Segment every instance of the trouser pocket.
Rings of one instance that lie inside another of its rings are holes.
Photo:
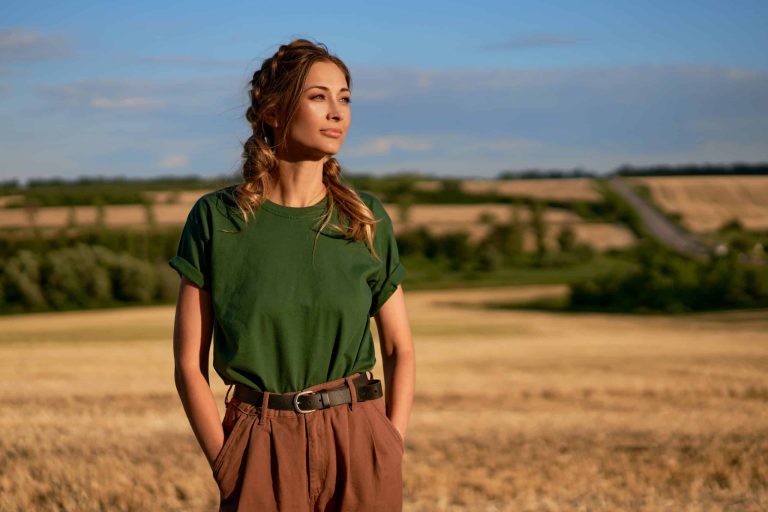
[[[384,397],[380,397],[380,398],[369,400],[370,405],[373,412],[372,416],[375,418],[374,423],[378,426],[377,430],[383,431],[384,435],[389,436],[399,450],[401,454],[404,452],[404,440],[402,436],[386,415],[386,405]]]
[[[227,498],[236,489],[240,475],[240,468],[254,422],[258,420],[258,416],[253,405],[243,403],[234,398],[228,404],[222,423],[224,434],[224,442],[212,465],[212,474],[221,492],[222,498]]]
[[[222,421],[222,426],[224,434],[224,441],[212,465],[212,470],[215,476],[220,468],[227,451],[231,445],[234,438],[232,434],[237,424],[241,421],[245,414],[232,401],[227,406],[224,417]]]

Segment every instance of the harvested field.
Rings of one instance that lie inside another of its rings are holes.
[[[628,178],[630,183],[640,183],[649,186],[654,202],[666,212],[681,214],[684,226],[693,232],[706,232],[716,230],[723,224],[735,218],[739,220],[747,230],[768,230],[768,176],[672,176],[668,177],[636,177]]]
[[[483,221],[484,217],[495,222],[507,222],[512,218],[512,211],[516,208],[519,221],[524,224],[530,223],[531,214],[529,208],[500,204],[414,205],[408,209],[407,222],[403,222],[401,209],[395,204],[387,203],[385,208],[392,219],[396,232],[425,225],[434,235],[462,231],[469,233],[471,241],[476,242],[488,232],[488,226]],[[546,244],[555,248],[555,240],[561,225],[568,224],[573,226],[578,241],[589,244],[598,250],[625,247],[634,243],[634,235],[622,225],[606,223],[585,223],[573,212],[559,208],[545,208],[544,219],[549,228]],[[98,209],[92,206],[54,207],[39,208],[33,216],[26,209],[0,209],[0,228],[28,228],[33,225],[52,230],[59,229],[72,224],[76,226],[93,226],[97,223]],[[147,208],[140,205],[113,205],[104,207],[104,222],[106,226],[133,229],[145,229],[150,225]],[[159,202],[152,205],[151,209],[155,224],[162,226],[182,225],[192,205],[201,193],[195,192],[185,192],[183,197],[174,203]],[[533,247],[533,237],[527,232],[525,246],[528,250]],[[158,200],[168,198],[157,195]]]
[[[602,197],[594,187],[594,180],[590,178],[571,178],[567,179],[544,179],[478,180],[463,180],[461,188],[465,193],[483,193],[496,192],[502,196],[525,197],[566,201],[601,201]]]
[[[768,318],[765,310],[684,315],[676,317],[482,310],[477,305],[488,301],[508,301],[564,293],[564,286],[406,292],[416,346],[417,382],[404,462],[406,511],[540,511],[579,510],[757,511],[768,509]],[[171,352],[172,306],[92,312],[54,313],[0,318],[0,509],[4,511],[148,511],[206,511],[216,509],[217,492],[174,390]],[[213,388],[221,409],[225,389],[213,374]],[[379,362],[373,374],[382,375]]]

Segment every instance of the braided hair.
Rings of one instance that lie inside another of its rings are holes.
[[[285,146],[288,129],[282,130],[282,137],[280,141],[275,140],[275,132],[270,124],[266,122],[265,115],[274,114],[286,128],[290,125],[300,102],[303,85],[310,68],[316,62],[331,62],[337,65],[346,77],[347,85],[351,90],[351,75],[346,65],[337,57],[330,53],[325,45],[300,38],[280,46],[276,53],[262,62],[261,66],[253,75],[249,89],[250,104],[245,113],[245,117],[252,129],[252,135],[244,142],[242,155],[243,161],[242,171],[243,181],[234,188],[233,196],[245,221],[262,203],[276,182],[279,167],[276,149]],[[355,190],[343,181],[341,164],[334,158],[330,157],[323,163],[322,180],[328,191],[329,206],[315,239],[315,244],[321,230],[328,226],[350,239],[364,241],[374,257],[379,258],[374,249],[373,242],[377,220]],[[336,208],[339,219],[345,227],[330,222]]]

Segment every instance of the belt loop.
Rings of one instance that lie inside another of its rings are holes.
[[[234,382],[233,384],[230,384],[225,395],[224,401],[225,407],[228,407],[230,400],[228,397],[229,397],[230,392],[234,386]]]
[[[344,378],[349,389],[351,400],[349,404],[349,409],[354,411],[354,403],[357,402],[357,396],[356,387],[353,381],[353,376],[348,376]]]
[[[263,425],[267,416],[268,416],[269,410],[268,405],[270,393],[269,391],[264,391],[262,395],[263,397],[262,399],[261,412],[259,420],[259,425]]]

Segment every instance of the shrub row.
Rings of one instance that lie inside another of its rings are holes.
[[[768,266],[740,261],[739,252],[733,251],[722,257],[714,256],[704,261],[686,258],[666,250],[657,244],[645,240],[637,249],[639,265],[637,270],[627,273],[608,273],[592,279],[571,284],[570,309],[617,311],[636,311],[683,312],[703,310],[768,306]]]
[[[26,250],[21,251],[7,261],[0,275],[0,312],[6,313],[89,308],[135,303],[169,302],[177,295],[179,276],[165,263],[151,263],[127,254],[116,253],[104,247],[79,244],[73,247],[51,251],[42,256]]]

